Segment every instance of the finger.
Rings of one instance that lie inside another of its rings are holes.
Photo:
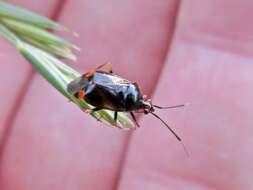
[[[251,149],[252,145],[252,119],[250,115],[252,111],[252,103],[248,101],[253,97],[252,83],[253,79],[251,74],[252,66],[252,45],[249,40],[253,31],[253,26],[248,24],[250,19],[253,15],[252,9],[253,5],[252,1],[198,0],[200,1],[182,1],[179,18],[177,24],[176,37],[173,42],[172,51],[167,61],[158,85],[153,102],[163,105],[171,105],[179,103],[190,102],[190,106],[181,110],[167,111],[160,111],[159,115],[174,128],[183,140],[190,152],[190,158],[186,157],[179,144],[165,128],[161,128],[162,124],[154,118],[146,116],[141,123],[143,128],[137,131],[132,139],[123,171],[119,189],[251,189],[253,185],[248,177],[253,175],[250,163],[253,158]]]
[[[68,13],[61,16],[65,24],[80,35],[80,38],[74,38],[73,41],[80,46],[81,50],[78,60],[78,69],[82,71],[87,71],[87,69],[96,67],[106,62],[111,62],[115,72],[133,81],[137,81],[146,93],[150,94],[154,87],[162,66],[173,34],[175,15],[177,8],[177,1],[169,0],[171,1],[160,0],[155,3],[153,1],[133,0],[122,3],[115,0],[108,2],[98,0],[96,1],[80,1],[68,1],[65,11],[71,13],[71,17]]]
[[[126,132],[108,128],[101,128],[99,123],[71,104],[50,86],[40,77],[36,76],[31,85],[14,124],[15,128],[8,145],[8,149],[5,154],[5,177],[19,179],[23,183],[18,185],[19,189],[45,189],[53,184],[54,189],[113,189],[116,183],[121,162],[128,136]],[[154,6],[153,1],[132,1],[122,4],[112,1],[109,6],[101,1],[68,1],[65,7],[61,22],[80,34],[80,38],[76,40],[83,49],[79,60],[78,67],[84,70],[90,66],[93,68],[109,60],[117,65],[119,72],[125,72],[137,79],[144,77],[153,68],[154,61],[158,67],[162,63],[169,39],[170,29],[174,9],[176,5],[174,1],[160,1]],[[13,163],[18,162],[20,167],[8,169]],[[38,174],[41,178],[28,178],[34,173]],[[137,68],[134,74],[129,73],[133,66]],[[148,91],[149,85],[144,83],[144,89]],[[136,35],[139,30],[144,34]],[[129,32],[128,28],[132,28],[134,32]],[[146,20],[152,20],[148,24]],[[156,68],[156,74],[160,70]],[[127,63],[132,66],[127,67]],[[143,28],[139,25],[144,24]],[[147,60],[145,55],[149,56]]]

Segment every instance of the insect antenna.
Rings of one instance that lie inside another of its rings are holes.
[[[160,109],[168,109],[175,108],[184,107],[188,105],[186,104],[180,104],[178,105],[177,105],[165,107],[160,106],[156,105],[151,105],[154,107]]]
[[[171,132],[176,138],[178,141],[182,141],[182,140],[170,126],[163,120],[157,115],[155,113],[151,112],[150,113],[161,121]]]
[[[171,132],[181,144],[188,158],[190,154],[189,153],[186,147],[182,141],[182,140],[170,126],[156,114],[152,112],[150,112],[153,116],[159,119]],[[180,107],[182,107],[181,105]]]

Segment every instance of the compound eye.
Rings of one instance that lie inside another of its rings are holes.
[[[148,109],[144,109],[144,114],[148,114],[149,112],[149,110]]]

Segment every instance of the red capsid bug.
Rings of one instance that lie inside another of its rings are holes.
[[[117,118],[117,112],[130,112],[131,116],[137,127],[140,127],[135,117],[134,112],[139,112],[146,114],[151,114],[162,122],[171,132],[175,136],[178,141],[182,141],[180,137],[176,133],[169,125],[156,114],[154,112],[155,108],[160,109],[168,109],[181,107],[186,106],[183,104],[174,106],[164,107],[152,104],[151,100],[147,99],[147,95],[142,95],[137,83],[128,80],[116,75],[112,71],[111,63],[107,63],[100,66],[93,70],[91,70],[84,74],[80,77],[74,80],[68,84],[67,91],[75,96],[79,99],[84,100],[95,108],[90,111],[97,111],[102,109],[106,109],[114,111],[114,119],[116,124]]]

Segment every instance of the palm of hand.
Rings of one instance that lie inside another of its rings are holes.
[[[15,50],[3,40],[0,42],[2,67],[0,78],[2,82],[0,89],[2,97],[0,111],[1,153],[0,151],[1,169],[0,188],[5,190],[14,189],[134,189],[224,189],[252,189],[253,184],[250,180],[253,174],[250,164],[253,156],[250,151],[252,142],[251,126],[252,122],[250,101],[252,96],[252,79],[251,68],[252,54],[251,35],[253,28],[250,22],[253,4],[250,0],[237,1],[219,0],[193,1],[181,2],[180,8],[178,1],[172,0],[146,1],[142,0],[121,2],[116,1],[110,2],[77,0],[73,1],[66,1],[62,11],[57,8],[63,2],[49,0],[38,2],[26,0],[17,0],[17,3],[49,16],[56,15],[55,11],[59,11],[59,21],[81,35],[78,39],[73,39],[82,49],[78,64],[79,71],[84,71],[107,61],[111,61],[117,73],[139,83],[145,93],[153,94],[153,101],[165,105],[188,102],[192,104],[185,109],[158,113],[164,118],[177,130],[190,151],[191,157],[187,159],[178,144],[155,118],[140,118],[141,129],[132,133],[121,131],[115,129],[98,127],[99,123],[81,112],[45,82],[38,74],[34,74],[31,68]]]

